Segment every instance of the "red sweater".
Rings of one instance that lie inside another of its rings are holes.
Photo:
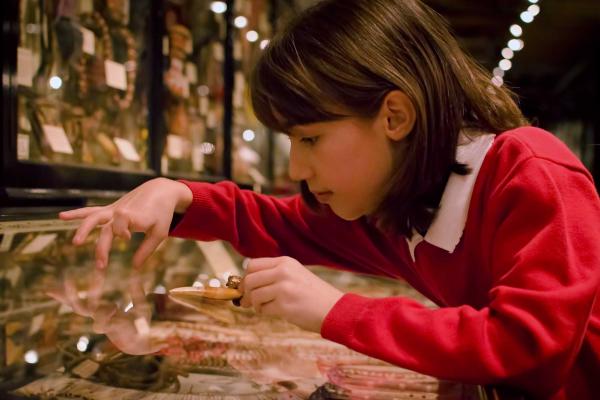
[[[462,238],[452,253],[423,241],[414,249],[414,262],[405,238],[385,236],[363,218],[349,223],[332,214],[316,215],[305,206],[299,196],[280,199],[241,190],[229,182],[215,184],[184,182],[193,190],[194,201],[171,235],[205,241],[219,239],[231,242],[239,252],[249,257],[290,256],[305,264],[317,264],[404,279],[439,305],[440,309],[429,309],[410,299],[399,297],[375,299],[352,294],[345,294],[327,316],[322,327],[322,336],[374,357],[439,378],[478,384],[505,384],[525,391],[539,398],[568,399],[591,399],[600,396],[600,302],[595,303],[600,280],[600,202],[589,173],[570,151],[555,137],[539,129],[527,126],[498,135],[485,157],[474,186]]]

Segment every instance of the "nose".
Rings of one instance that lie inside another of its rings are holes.
[[[291,179],[295,181],[309,180],[314,174],[314,172],[310,164],[307,154],[304,153],[298,144],[294,144],[294,139],[292,142],[290,149],[289,164],[288,168],[290,180]]]

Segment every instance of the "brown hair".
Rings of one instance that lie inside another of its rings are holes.
[[[277,131],[287,132],[293,126],[334,120],[350,116],[371,118],[376,115],[386,95],[392,90],[399,89],[411,99],[417,113],[414,129],[398,146],[397,169],[388,193],[375,215],[380,226],[411,237],[414,228],[424,234],[433,219],[450,172],[468,174],[468,166],[455,163],[455,156],[459,131],[468,128],[497,134],[527,123],[508,89],[491,85],[491,75],[465,54],[450,33],[443,18],[418,0],[325,0],[301,13],[278,35],[273,39],[257,63],[251,81],[252,102],[256,115],[263,124]],[[303,198],[314,208],[317,203],[310,192],[303,190]]]

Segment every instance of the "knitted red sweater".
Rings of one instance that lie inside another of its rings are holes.
[[[539,129],[527,127],[506,132],[498,136],[485,157],[474,186],[462,239],[452,253],[423,241],[414,250],[414,262],[405,238],[385,236],[364,219],[351,222],[341,220],[330,212],[320,215],[310,212],[298,196],[280,199],[240,190],[230,182],[216,184],[185,182],[193,191],[194,201],[171,235],[204,240],[222,239],[230,242],[243,254],[250,257],[291,256],[306,264],[320,264],[367,273],[403,278],[439,305],[439,309],[428,309],[405,297],[373,299],[347,293],[329,313],[322,327],[322,336],[361,352],[419,372],[442,378],[477,384],[505,384],[525,391],[536,397],[559,399],[592,399],[600,395],[600,303],[595,303],[600,281],[600,202],[589,173],[569,150],[553,136]]]

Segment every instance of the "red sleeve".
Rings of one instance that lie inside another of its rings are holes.
[[[428,309],[411,300],[403,298],[372,299],[350,294],[345,295],[326,316],[321,332],[324,337],[364,353],[416,371],[442,378],[479,384],[486,384],[505,381],[534,392],[556,390],[566,378],[582,343],[598,289],[600,277],[600,204],[595,188],[586,174],[546,160],[531,158],[523,162],[513,177],[503,177],[503,182],[488,198],[482,229],[482,243],[491,245],[491,255],[476,268],[489,268],[492,282],[488,305],[480,309],[464,306]],[[496,227],[485,234],[485,225]]]
[[[376,230],[370,226],[363,220],[348,222],[334,215],[330,210],[320,214],[311,211],[303,202],[299,195],[285,198],[277,198],[241,189],[232,182],[212,183],[181,181],[190,188],[193,194],[193,200],[182,219],[169,234],[173,236],[204,241],[223,240],[230,242],[241,254],[250,257],[273,257],[285,255],[295,258],[304,264],[326,265],[360,272],[381,273],[380,268],[386,262],[386,258],[380,251]]]

